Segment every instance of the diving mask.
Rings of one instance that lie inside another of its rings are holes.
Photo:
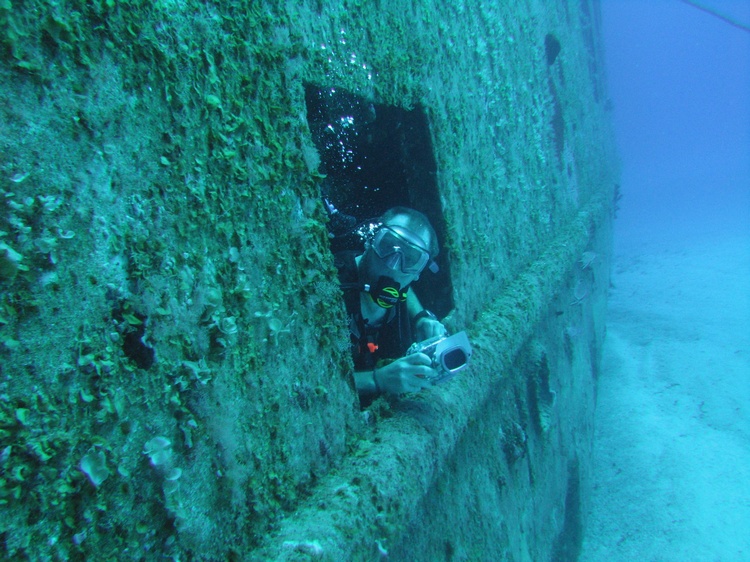
[[[429,251],[422,247],[424,243],[420,238],[405,228],[394,225],[390,226],[382,225],[373,237],[371,245],[377,256],[383,260],[390,269],[399,270],[405,274],[418,275],[430,261]]]

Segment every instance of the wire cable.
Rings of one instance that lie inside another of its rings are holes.
[[[750,26],[741,22],[736,21],[730,17],[722,14],[711,8],[702,5],[697,2],[690,0],[679,0],[688,5],[711,15],[743,31],[750,33]]]

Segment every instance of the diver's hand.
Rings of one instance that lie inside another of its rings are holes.
[[[425,377],[437,376],[435,370],[431,367],[432,363],[430,358],[426,354],[416,353],[401,358],[385,366],[375,369],[373,375],[376,388],[385,393],[397,394],[409,392],[417,392],[424,388],[431,387],[432,383]]]
[[[442,323],[435,319],[427,317],[421,317],[415,325],[415,340],[420,342],[438,336],[443,336],[448,332]]]

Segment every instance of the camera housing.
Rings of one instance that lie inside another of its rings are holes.
[[[472,351],[468,336],[462,331],[455,334],[439,336],[415,343],[407,351],[407,355],[418,353],[424,353],[432,359],[432,366],[438,374],[427,379],[434,384],[440,384],[446,382],[468,366]]]

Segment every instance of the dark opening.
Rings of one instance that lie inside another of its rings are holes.
[[[445,245],[445,225],[436,184],[436,166],[427,118],[421,107],[410,110],[374,103],[344,90],[306,85],[306,100],[308,124],[321,161],[318,171],[326,176],[321,185],[322,196],[339,211],[328,227],[336,237],[331,238],[331,249],[334,253],[345,250],[363,250],[363,241],[356,231],[358,225],[375,219],[394,206],[410,207],[426,214],[437,233],[440,252],[436,261],[441,271],[434,273],[425,270],[414,286],[424,306],[443,318],[453,307],[448,255]]]
[[[578,560],[581,550],[583,530],[581,515],[580,473],[577,459],[569,462],[567,488],[565,502],[565,512],[563,526],[553,544],[553,551],[550,558],[553,562],[574,562]]]
[[[126,356],[136,364],[140,368],[146,370],[150,368],[155,361],[155,353],[154,349],[146,344],[143,340],[144,330],[142,329],[137,331],[133,331],[125,334],[123,342],[123,350]]]
[[[123,337],[123,342],[122,347],[124,354],[140,368],[146,370],[150,368],[156,360],[154,348],[144,342],[146,321],[148,317],[121,306],[113,310],[113,318],[119,322],[124,322],[125,319],[124,314],[127,310],[139,323],[131,322],[126,323],[127,330]]]
[[[552,34],[547,34],[545,37],[545,53],[548,65],[552,65],[555,61],[557,57],[561,50],[561,45],[558,39]]]

